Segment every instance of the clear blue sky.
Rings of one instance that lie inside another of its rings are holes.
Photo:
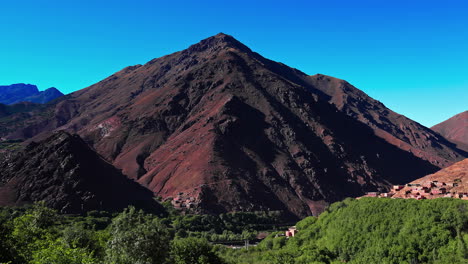
[[[387,0],[357,1],[293,1],[256,0],[218,1],[189,0],[185,1],[120,1],[16,0],[0,2],[0,85],[24,82],[38,85],[41,90],[53,86],[67,93],[86,87],[129,65],[142,64],[152,59],[183,49],[202,39],[221,32],[230,34],[264,56],[299,69],[308,74],[321,73],[345,79],[394,110],[429,127],[455,114],[468,109],[468,1],[435,1]]]

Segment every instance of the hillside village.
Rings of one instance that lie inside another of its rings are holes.
[[[394,198],[415,199],[420,200],[424,199],[447,198],[457,198],[465,200],[468,200],[468,192],[459,192],[453,189],[461,184],[461,179],[457,179],[453,182],[448,182],[450,183],[435,181],[431,181],[420,184],[421,183],[411,183],[404,185],[394,185],[390,191],[385,193],[375,192],[368,192],[364,197],[377,197]]]
[[[441,198],[456,198],[466,200],[468,200],[468,159],[463,160],[458,162],[433,174],[428,175],[405,185],[394,185],[389,192],[369,192],[363,197],[379,197],[392,198],[415,199],[419,200]]]

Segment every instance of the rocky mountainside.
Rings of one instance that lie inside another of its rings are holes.
[[[43,104],[64,95],[59,90],[53,87],[47,89],[43,91],[38,90],[37,86],[29,84],[24,84],[20,83],[4,86],[0,86],[0,104],[9,104],[9,105],[22,102],[29,102]]]
[[[13,115],[19,113],[24,113],[31,112],[37,109],[38,105],[33,103],[27,102],[21,102],[23,103],[19,103],[12,105],[10,105],[0,104],[0,118],[2,118]]]
[[[428,161],[437,166],[442,168],[447,166],[460,159],[460,155],[466,157],[467,153],[459,150],[436,133],[416,122],[387,108],[384,104],[370,97],[366,94],[345,81],[332,77],[319,74],[306,77],[306,81],[324,93],[330,102],[343,112],[370,127],[376,135],[382,138],[389,143],[414,155]]]
[[[458,114],[430,128],[443,136],[447,139],[456,144],[458,148],[468,151],[468,110]]]
[[[0,124],[4,127],[1,135],[6,139],[45,138],[53,129],[61,129],[80,134],[99,153],[129,177],[137,180],[156,194],[165,198],[176,197],[182,193],[200,211],[219,212],[241,210],[284,210],[297,217],[320,212],[327,203],[373,190],[384,190],[394,183],[404,183],[436,171],[440,168],[463,158],[467,154],[434,132],[408,119],[393,112],[344,81],[323,75],[309,76],[297,70],[264,58],[230,36],[218,34],[179,52],[152,60],[146,64],[128,67],[94,85],[69,95],[35,115],[29,117],[13,115],[17,122]]]
[[[121,210],[129,205],[133,205],[156,212],[163,212],[162,207],[154,201],[152,192],[124,176],[121,172],[105,161],[92,150],[87,145],[79,136],[69,134],[65,132],[57,132],[42,142],[30,144],[21,152],[7,158],[0,162],[0,206],[6,206],[19,205],[36,201],[45,201],[46,205],[65,213],[80,213],[92,210],[105,210],[110,211]]]

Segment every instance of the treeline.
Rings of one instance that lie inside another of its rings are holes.
[[[146,213],[131,207],[118,214],[112,214],[105,212],[93,211],[84,216],[62,215],[38,202],[28,208],[0,208],[0,263],[7,263],[14,264],[19,263],[46,264],[110,263],[123,264],[145,263],[178,264],[220,264],[228,263],[218,256],[219,246],[214,246],[209,240],[229,240],[250,239],[256,236],[257,232],[255,228],[270,228],[282,221],[280,212],[232,213],[217,216],[207,215],[180,215],[168,207],[169,214],[165,217],[160,217]]]
[[[257,232],[256,227],[264,228],[278,225],[281,218],[279,213],[241,213],[212,216],[179,215],[174,212],[163,218],[148,214],[131,207],[118,214],[111,214],[104,212],[90,212],[85,216],[70,216],[62,215],[40,204],[20,209],[4,208],[0,210],[0,263],[48,263],[52,264],[105,263],[125,264],[129,263],[184,264],[245,264],[249,263],[266,264],[355,263],[408,264],[430,263],[439,264],[468,263],[468,202],[458,199],[411,200],[376,198],[364,198],[359,200],[349,199],[333,204],[317,218],[309,217],[297,223],[298,234],[292,238],[283,237],[284,232],[273,232],[257,246],[248,249],[236,250],[214,245],[209,240],[217,240],[220,236],[234,234],[232,238],[250,238]]]
[[[186,264],[192,263],[215,264],[227,263],[218,256],[215,249],[207,240],[193,237],[181,238],[174,237],[173,231],[163,223],[163,219],[147,214],[132,207],[113,217],[105,213],[96,212],[85,217],[75,217],[59,215],[55,211],[37,203],[31,209],[23,210],[4,208],[0,214],[0,263],[63,264],[85,264],[98,263],[133,264],[137,263]]]
[[[255,239],[257,235],[260,231],[273,231],[285,228],[285,224],[286,219],[280,211],[260,211],[256,212],[246,212],[228,213],[217,215],[179,215],[173,212],[164,222],[175,230],[175,237],[193,237],[204,238],[212,242],[223,241],[235,241],[249,239],[247,240]]]
[[[439,199],[418,201],[411,199],[364,198],[359,200],[349,199],[331,205],[327,211],[321,214],[318,218],[309,217],[297,223],[298,234],[293,238],[287,239],[283,236],[277,237],[273,234],[260,243],[258,247],[247,250],[222,250],[224,258],[239,263],[307,264],[314,263],[365,263],[400,264],[435,263],[443,264],[468,263],[468,252],[466,244],[468,240],[468,202],[457,199]]]

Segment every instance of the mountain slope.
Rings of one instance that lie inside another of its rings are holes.
[[[96,154],[77,136],[73,136],[64,132],[58,132],[42,142],[32,143],[23,151],[7,159],[0,163],[0,206],[8,206],[39,201],[45,201],[46,205],[66,213],[80,213],[92,210],[106,210],[111,211],[120,210],[130,205],[135,205],[156,212],[162,212],[162,207],[154,201],[152,193],[126,177]]]
[[[306,77],[306,81],[324,93],[328,98],[329,102],[334,104],[339,109],[345,113],[370,127],[376,135],[382,138],[388,142],[425,160],[429,161],[433,164],[442,168],[448,166],[462,157],[466,157],[467,153],[462,150],[458,150],[443,138],[429,129],[412,120],[394,112],[386,107],[380,102],[373,99],[363,92],[345,81],[325,75],[318,74]]]
[[[430,128],[435,131],[454,143],[461,149],[468,151],[468,111],[465,111],[454,116],[445,121],[442,122]]]
[[[43,104],[64,95],[60,91],[53,87],[47,89],[43,91],[39,91],[36,85],[24,84],[21,83],[4,86],[0,86],[0,104],[9,104],[9,105],[22,102],[29,102]]]
[[[71,94],[43,111],[44,118],[29,122],[22,128],[5,129],[4,137],[8,139],[36,137],[44,139],[53,128],[63,129],[79,134],[103,156],[131,178],[136,179],[158,195],[166,198],[175,197],[180,193],[191,199],[196,210],[214,212],[242,210],[284,210],[297,217],[320,212],[326,204],[350,196],[361,196],[365,191],[384,190],[394,183],[404,183],[435,171],[442,166],[461,159],[465,154],[441,137],[424,127],[415,125],[411,133],[423,139],[417,142],[399,134],[404,125],[387,120],[388,125],[376,130],[372,122],[366,122],[359,116],[376,115],[391,111],[381,105],[378,111],[367,114],[367,105],[379,105],[357,89],[347,86],[350,99],[359,94],[366,107],[357,108],[356,114],[344,107],[328,103],[334,97],[324,92],[327,81],[321,82],[297,70],[264,58],[230,36],[218,34],[182,51],[150,61],[146,64],[128,67],[94,85]],[[416,155],[424,150],[432,155]]]

